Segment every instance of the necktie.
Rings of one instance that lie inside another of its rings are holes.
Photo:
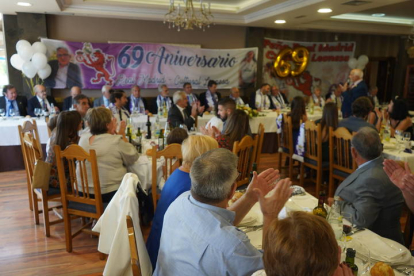
[[[119,109],[119,113],[120,121],[122,121],[122,113],[121,109]]]
[[[13,102],[15,101],[9,101],[9,116],[12,116],[10,114],[13,109],[14,112],[14,107]]]
[[[45,110],[47,110],[47,106],[45,100],[42,100],[42,108]]]
[[[134,106],[137,107],[138,107],[138,99],[136,98],[134,98]]]

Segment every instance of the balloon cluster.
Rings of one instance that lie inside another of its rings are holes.
[[[23,72],[25,76],[31,79],[37,75],[42,79],[47,78],[51,73],[51,68],[47,61],[46,53],[47,49],[44,43],[40,42],[36,42],[31,45],[28,41],[24,40],[19,40],[16,45],[17,54],[11,55],[10,62],[13,67],[18,70]]]
[[[358,59],[354,58],[351,58],[348,62],[348,66],[352,69],[359,69],[363,70],[368,62],[369,62],[369,58],[365,55],[360,55]]]

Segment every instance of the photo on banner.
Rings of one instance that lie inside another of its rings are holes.
[[[41,39],[48,49],[47,54],[52,71],[51,75],[45,80],[45,86],[52,88],[68,88],[76,85],[86,89],[99,89],[104,85],[110,85],[117,89],[126,89],[138,84],[141,88],[157,88],[159,84],[165,84],[170,88],[181,88],[185,82],[190,82],[194,89],[205,89],[209,80],[215,80],[220,88],[242,87],[252,85],[256,82],[257,64],[256,60],[258,48],[232,49],[204,49],[169,45],[164,44],[130,43],[101,43],[75,42],[45,39]]]
[[[287,94],[289,99],[299,96],[311,96],[316,87],[320,87],[324,96],[332,90],[337,83],[345,83],[348,77],[350,70],[348,63],[349,59],[353,58],[356,45],[356,42],[304,42],[265,38],[264,41],[263,70],[263,77],[262,81],[271,85],[277,85],[279,89]],[[278,76],[274,67],[274,63],[281,51],[288,53],[279,58],[291,64],[292,70],[301,65],[301,62],[293,62],[291,52],[302,47],[306,48],[308,52],[306,69],[295,77],[290,74],[285,77]],[[293,51],[286,51],[287,47]]]

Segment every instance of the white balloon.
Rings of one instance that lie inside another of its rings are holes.
[[[51,69],[50,65],[48,64],[46,64],[45,68],[42,69],[38,71],[38,74],[41,79],[45,79],[50,75],[52,70]]]
[[[47,49],[44,43],[40,42],[35,42],[32,46],[34,53],[41,53],[46,54],[47,50]]]
[[[38,69],[42,69],[46,66],[47,62],[47,58],[46,58],[45,54],[37,52],[38,53],[34,53],[32,57],[32,62],[34,66]]]
[[[22,70],[22,66],[24,62],[18,54],[14,54],[10,59],[10,62],[12,66],[16,69],[20,71]]]
[[[351,69],[355,69],[357,65],[357,61],[358,62],[356,58],[351,58],[348,62],[348,64]]]
[[[369,61],[369,59],[366,55],[363,55],[359,56],[358,60],[358,64],[365,66]]]
[[[19,40],[16,44],[16,51],[19,52],[22,47],[27,47],[32,45],[26,40]]]
[[[362,70],[364,70],[365,66],[364,64],[358,63],[357,67],[355,68]]]
[[[23,60],[26,61],[30,61],[33,55],[33,50],[31,46],[22,46],[18,52],[18,53]]]
[[[22,70],[26,77],[31,78],[32,78],[36,75],[37,71],[36,67],[30,61],[25,61],[22,67]]]

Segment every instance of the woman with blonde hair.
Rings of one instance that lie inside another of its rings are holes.
[[[270,225],[265,235],[263,260],[265,271],[267,276],[288,276],[292,275],[299,276],[353,276],[352,271],[344,264],[340,264],[340,255],[341,250],[337,243],[332,229],[325,219],[305,212],[293,212],[287,218],[280,220],[274,220]],[[263,273],[257,272],[253,275],[263,275]]]
[[[164,216],[170,204],[179,196],[183,193],[190,190],[191,186],[190,171],[193,161],[202,154],[210,150],[218,148],[218,144],[216,140],[211,137],[203,135],[190,135],[182,144],[182,152],[183,162],[182,166],[175,170],[170,176],[165,184],[161,193],[161,197],[158,202],[152,225],[150,234],[147,241],[147,248],[154,270],[156,264],[160,243],[161,233],[163,225]]]

